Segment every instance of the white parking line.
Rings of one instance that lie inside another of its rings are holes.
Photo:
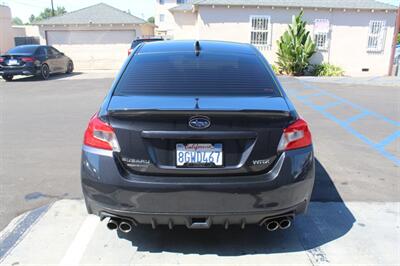
[[[78,232],[75,237],[68,249],[66,253],[59,264],[61,266],[78,266],[81,258],[85,251],[88,244],[100,221],[98,217],[93,215],[89,215],[84,221]]]

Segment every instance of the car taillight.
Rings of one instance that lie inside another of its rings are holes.
[[[112,150],[116,152],[120,152],[120,147],[113,129],[111,126],[104,122],[95,114],[90,120],[87,128],[84,135],[84,145],[100,149],[108,150]]]
[[[306,147],[312,144],[312,140],[311,133],[308,126],[306,121],[302,119],[298,119],[293,123],[286,128],[285,128],[279,143],[278,147],[278,151],[284,151],[296,149]]]
[[[26,62],[34,62],[35,60],[35,58],[33,57],[23,57],[22,56],[21,61]]]
[[[128,57],[130,55],[133,49],[129,48],[131,49],[128,49]]]

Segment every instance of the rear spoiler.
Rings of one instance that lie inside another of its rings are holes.
[[[155,116],[159,117],[166,116],[176,116],[184,114],[185,115],[199,115],[219,117],[229,117],[233,116],[240,117],[251,117],[258,116],[256,117],[274,118],[278,119],[291,117],[290,112],[286,111],[262,110],[248,110],[230,111],[208,110],[169,110],[147,109],[117,109],[113,110],[108,110],[108,114],[111,116],[125,116],[129,117],[142,116]]]

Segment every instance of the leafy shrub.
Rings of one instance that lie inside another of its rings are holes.
[[[277,75],[281,74],[279,70],[278,66],[274,65],[271,65],[271,67],[275,74]]]
[[[343,76],[345,71],[338,66],[332,65],[328,63],[324,63],[320,65],[314,65],[313,67],[312,74],[315,76]]]
[[[294,17],[291,25],[289,25],[289,29],[281,36],[277,43],[279,48],[277,53],[278,57],[277,63],[279,70],[279,72],[290,75],[303,75],[306,70],[310,64],[309,61],[311,57],[315,52],[316,45],[315,45],[310,36],[310,32],[306,30],[306,23],[303,19],[303,11],[299,15]]]

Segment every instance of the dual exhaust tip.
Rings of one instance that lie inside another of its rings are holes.
[[[284,217],[279,219],[273,220],[275,219],[269,220],[267,220],[264,224],[266,227],[268,231],[274,231],[278,229],[282,229],[283,230],[287,229],[291,226],[292,222],[292,218],[286,217]]]
[[[129,233],[132,229],[133,223],[127,220],[123,220],[112,218],[110,218],[107,223],[107,228],[110,230],[114,230],[118,229],[122,232],[125,233]]]
[[[266,227],[268,231],[274,231],[278,229],[280,229],[284,230],[289,228],[292,224],[292,218],[290,217],[281,217],[283,218],[275,219],[271,219],[267,220],[264,224]],[[114,218],[110,218],[107,223],[107,228],[110,230],[114,230],[118,229],[122,232],[124,233],[128,233],[132,230],[133,224],[131,221],[127,220],[120,219]]]

